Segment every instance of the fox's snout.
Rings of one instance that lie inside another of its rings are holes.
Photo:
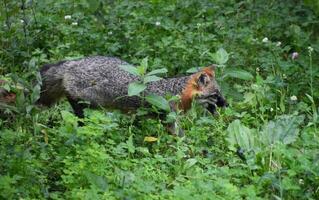
[[[216,111],[216,107],[227,107],[228,105],[227,101],[226,100],[222,94],[220,90],[219,84],[217,82],[215,78],[215,66],[213,65],[211,66],[203,69],[202,71],[195,75],[194,86],[194,91],[196,91],[196,101],[202,105],[209,110],[209,112],[213,113],[213,115]]]
[[[229,104],[228,104],[226,99],[224,97],[219,90],[217,91],[213,94],[211,98],[214,100],[208,102],[207,109],[210,113],[215,114],[216,112],[216,108],[219,107],[223,107],[221,108],[228,107]]]
[[[222,94],[219,89],[215,89],[214,91],[208,94],[199,96],[200,97],[196,100],[201,104],[207,109],[207,110],[213,114],[217,113],[216,112],[217,107],[222,107],[220,108],[228,107],[228,105],[227,101]]]
[[[217,94],[216,92],[216,98],[215,96],[216,100],[216,106],[221,107],[228,107],[228,105],[229,105],[224,97],[219,90]]]

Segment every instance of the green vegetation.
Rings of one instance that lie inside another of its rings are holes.
[[[270,1],[202,0],[172,1],[152,0],[148,1],[56,0],[0,0],[0,80],[8,80],[2,87],[17,93],[15,105],[0,104],[0,199],[190,199],[319,199],[319,56],[319,22],[317,1]],[[218,64],[216,73],[223,92],[230,105],[227,109],[219,109],[219,116],[213,116],[203,109],[196,105],[186,114],[180,117],[181,124],[187,136],[181,138],[169,135],[158,118],[141,117],[144,123],[136,123],[135,114],[129,115],[112,110],[86,110],[85,126],[79,127],[69,104],[65,100],[51,108],[40,108],[34,105],[39,96],[41,81],[38,68],[45,64],[90,55],[113,55],[137,66],[147,57],[149,71],[166,68],[169,75],[181,74],[193,68],[203,67],[214,63]]]

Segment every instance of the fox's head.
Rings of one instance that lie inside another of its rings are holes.
[[[217,107],[227,107],[228,105],[220,90],[220,88],[215,79],[215,65],[210,66],[203,69],[199,72],[192,75],[188,82],[186,87],[182,95],[182,107],[184,111],[190,108],[192,100],[194,100],[201,104],[206,108],[212,113],[215,113]]]

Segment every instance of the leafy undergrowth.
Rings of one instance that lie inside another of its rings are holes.
[[[318,10],[315,3],[306,0],[306,6],[300,1],[225,1],[221,0],[211,1],[116,1],[85,0],[77,1],[60,0],[30,1],[4,1],[0,6],[0,45],[0,79],[7,82],[0,86],[17,94],[16,102],[10,105],[0,104],[0,199],[191,199],[319,199],[319,132],[318,128],[319,68]],[[34,104],[39,97],[41,81],[38,71],[42,64],[89,55],[110,55],[119,57],[135,65],[147,59],[150,70],[167,68],[169,75],[184,73],[190,69],[217,63],[216,76],[224,94],[230,104],[228,108],[218,110],[219,114],[214,116],[196,105],[188,113],[180,116],[180,125],[185,131],[186,136],[181,138],[169,134],[158,118],[124,114],[114,110],[85,110],[84,126],[79,127],[68,103],[64,101],[50,108],[39,108]]]

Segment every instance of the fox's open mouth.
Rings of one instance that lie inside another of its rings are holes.
[[[219,93],[214,93],[198,100],[198,102],[204,106],[210,113],[215,114],[216,112],[217,107],[228,107],[228,104],[224,97]]]

